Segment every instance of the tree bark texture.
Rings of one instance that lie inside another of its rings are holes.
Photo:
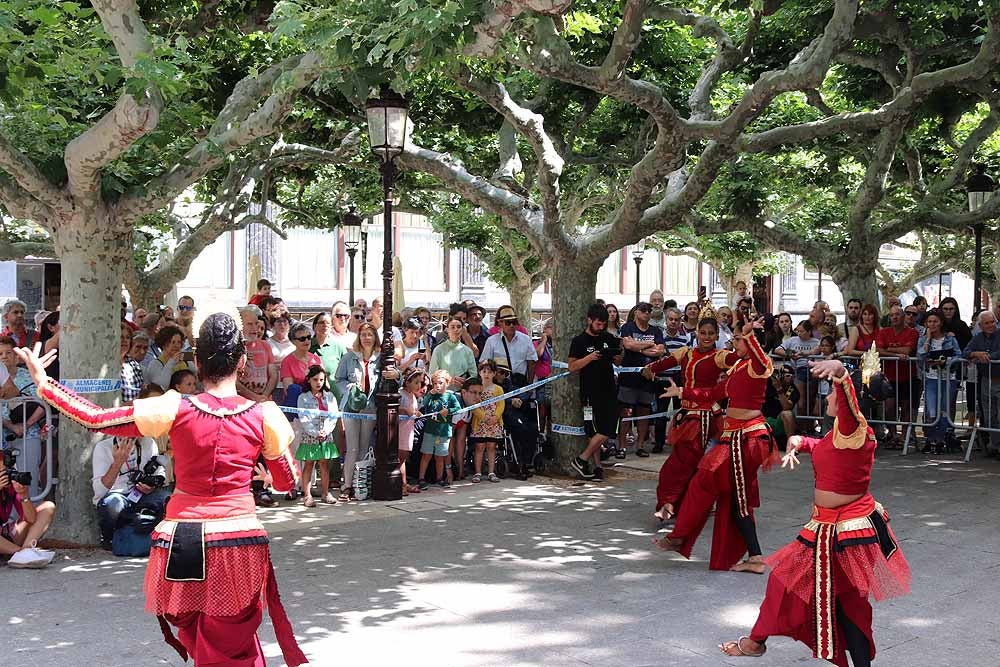
[[[876,271],[878,265],[877,248],[873,258],[841,257],[830,274],[833,280],[841,291],[844,303],[853,298],[861,299],[863,303],[879,305]]]
[[[61,377],[72,379],[107,378],[115,380],[120,377],[119,347],[122,271],[131,253],[130,232],[118,231],[109,216],[105,213],[88,218],[63,221],[54,240],[61,267],[61,337],[59,351]],[[93,446],[102,436],[93,435],[64,417],[59,426],[59,482],[56,488],[56,501],[59,511],[50,533],[54,537],[77,543],[94,544],[97,538],[91,480],[91,457]],[[109,407],[121,397],[119,392],[86,395],[87,399]]]
[[[554,345],[555,359],[565,362],[568,358],[571,339],[583,331],[586,325],[586,310],[595,298],[598,266],[583,266],[570,258],[553,260],[551,266],[551,280],[553,299]],[[578,375],[573,375],[566,379],[555,381],[552,386],[552,423],[570,426],[583,426]],[[552,433],[556,456],[556,465],[569,474],[571,460],[580,454],[586,445],[587,437]]]

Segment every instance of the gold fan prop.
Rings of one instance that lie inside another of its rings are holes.
[[[861,368],[862,384],[866,387],[870,386],[870,381],[873,376],[881,370],[880,365],[880,359],[874,341],[869,350],[862,354],[861,361]]]

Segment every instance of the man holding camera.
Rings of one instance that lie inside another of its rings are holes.
[[[158,520],[163,517],[169,494],[164,487],[166,479],[165,469],[159,462],[157,445],[152,438],[137,438],[115,437],[102,440],[96,444],[92,460],[94,503],[97,508],[102,548],[110,550],[114,534],[122,518],[146,509],[152,512]]]

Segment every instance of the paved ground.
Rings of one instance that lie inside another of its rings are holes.
[[[436,489],[395,504],[366,503],[306,511],[299,506],[264,511],[284,600],[306,653],[316,665],[431,665],[435,667],[502,665],[606,666],[746,664],[746,660],[722,657],[714,646],[749,630],[764,591],[764,576],[707,572],[708,538],[698,545],[692,562],[653,553],[650,497],[655,483],[634,470],[602,485],[568,486],[566,480],[458,486],[447,492]],[[887,507],[914,572],[913,596],[876,606],[877,664],[889,666],[997,666],[1000,647],[996,605],[1000,595],[1000,537],[995,514],[1000,498],[1000,464],[886,455],[878,461],[872,489]],[[142,559],[112,559],[99,552],[63,553],[49,570],[29,572],[1,568],[3,664],[49,666],[183,664],[161,641],[155,621],[142,615]],[[806,462],[803,469],[773,473],[762,479],[761,541],[767,551],[791,539],[809,514],[811,470]],[[798,665],[809,661],[806,647],[779,637],[770,642],[766,665]],[[269,657],[279,655],[267,623],[262,634]],[[630,462],[637,468],[656,469],[657,459]]]

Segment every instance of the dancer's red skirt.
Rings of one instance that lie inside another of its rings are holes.
[[[266,604],[285,660],[290,666],[304,664],[306,659],[297,644],[280,599],[269,553],[267,533],[257,518],[252,495],[205,497],[179,493],[172,496],[167,508],[167,516],[152,533],[152,546],[145,578],[146,610],[160,617],[164,637],[182,656],[193,655],[197,665],[214,663],[255,667],[263,661],[255,634]],[[173,552],[183,549],[196,554],[194,571],[189,564],[182,580],[169,568]],[[196,536],[181,546],[175,538],[178,533],[191,532],[192,528]],[[173,638],[165,621],[178,626],[180,642]],[[214,660],[220,656],[229,656],[226,660]]]
[[[716,405],[716,410],[708,409],[688,410],[677,414],[673,420],[668,437],[668,442],[671,446],[671,452],[661,467],[657,489],[657,497],[656,510],[660,509],[667,503],[671,503],[677,511],[691,480],[695,473],[710,439],[719,437],[721,433],[721,414]]]
[[[842,630],[836,621],[836,606],[868,637],[871,657],[876,656],[872,633],[872,612],[868,596],[881,600],[908,594],[911,577],[909,567],[888,522],[888,513],[868,494],[856,502],[834,509],[815,507],[812,520],[800,531],[797,539],[768,558],[772,570],[758,619],[750,636],[755,642],[779,635],[792,637],[810,646],[815,657],[830,661],[842,667],[848,667],[846,645]]]
[[[749,420],[726,419],[721,443],[703,456],[689,485],[674,528],[668,537],[682,540],[678,552],[685,557],[689,557],[714,505],[716,509],[709,567],[713,570],[728,570],[740,560],[747,550],[747,546],[734,521],[737,515],[753,518],[753,509],[760,506],[760,499],[757,473],[761,468],[768,469],[780,459],[769,428],[762,416]]]

